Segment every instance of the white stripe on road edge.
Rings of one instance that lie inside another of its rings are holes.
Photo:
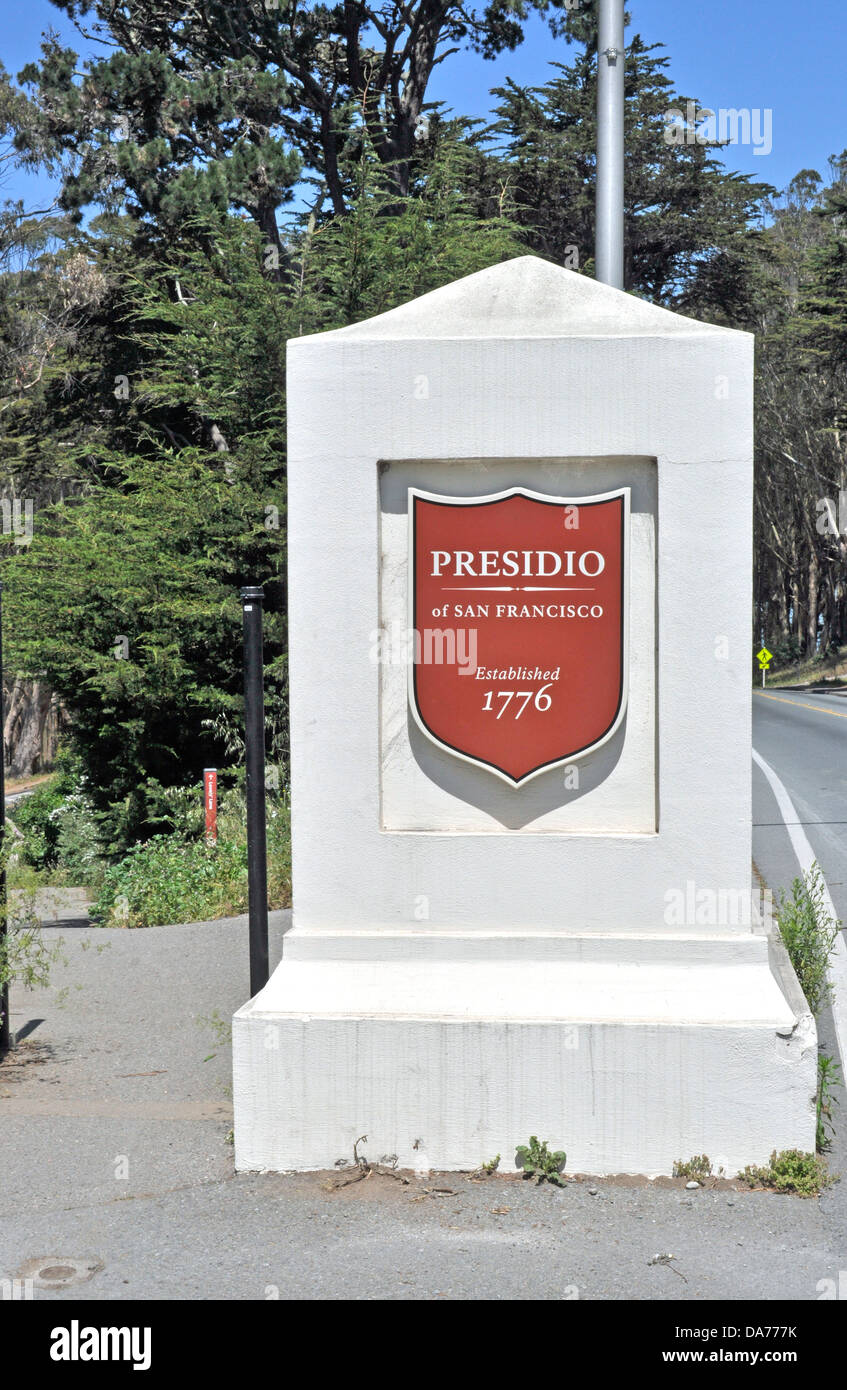
[[[775,797],[793,848],[803,873],[807,874],[817,861],[812,847],[799,822],[800,818],[785,787],[777,774],[763,758],[753,748],[752,757],[768,781]],[[837,1042],[843,1068],[847,1060],[847,949],[843,935],[839,932],[836,939],[834,952],[830,960],[829,974],[833,989],[832,1009]],[[838,917],[821,869],[821,879],[825,906],[836,921]]]

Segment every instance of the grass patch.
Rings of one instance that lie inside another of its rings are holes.
[[[810,659],[798,660],[792,658],[789,650],[780,648],[774,651],[774,655],[778,669],[767,673],[766,687],[775,687],[807,684],[821,682],[826,678],[834,678],[826,682],[836,687],[847,680],[847,645],[829,652],[826,657],[816,656]],[[757,673],[754,677],[754,687],[761,687],[761,676]]]

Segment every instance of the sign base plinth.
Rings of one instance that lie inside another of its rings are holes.
[[[354,1140],[367,1134],[366,1154],[373,1160],[391,1153],[403,1169],[473,1170],[500,1152],[504,1171],[511,1168],[516,1148],[534,1134],[567,1151],[569,1172],[670,1174],[674,1161],[704,1152],[731,1177],[749,1162],[763,1163],[775,1147],[814,1146],[815,1029],[780,947],[760,935],[630,938],[527,934],[393,933],[295,932],[286,939],[286,957],[264,990],[235,1015],[233,1033],[237,1170],[286,1171],[326,1169],[352,1154]]]
[[[686,318],[529,255],[490,267],[370,320],[288,342],[287,449],[293,926],[275,976],[234,1018],[235,1157],[239,1170],[330,1169],[365,1134],[368,1159],[394,1154],[402,1167],[471,1170],[499,1153],[504,1169],[533,1134],[566,1153],[569,1172],[662,1174],[699,1153],[731,1174],[781,1148],[815,1148],[816,1030],[781,947],[755,931],[771,915],[751,892],[750,526],[753,509],[753,336]]]

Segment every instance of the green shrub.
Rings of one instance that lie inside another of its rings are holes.
[[[123,859],[105,870],[102,886],[93,914],[105,926],[141,927],[203,920],[240,913],[247,909],[247,865],[246,832],[243,801],[239,793],[229,794],[218,820],[218,843],[211,847],[202,838],[190,840],[182,830],[155,836],[130,850]],[[290,900],[290,841],[288,808],[281,800],[268,799],[268,894],[270,906],[285,906]]]
[[[814,1154],[792,1149],[779,1152],[773,1151],[768,1165],[764,1167],[749,1165],[739,1174],[739,1178],[748,1183],[752,1187],[766,1187],[781,1193],[789,1193],[802,1196],[814,1196],[833,1181],[824,1162]]]
[[[87,886],[94,884],[100,877],[102,848],[93,809],[79,760],[71,748],[60,749],[56,771],[51,779],[23,798],[10,810],[9,818],[21,835],[14,841],[13,852],[21,866],[34,869],[50,881],[62,881]],[[15,863],[11,866],[13,884],[15,880]]]
[[[55,814],[58,831],[56,850],[57,867],[66,881],[75,885],[96,887],[102,879],[104,864],[102,857],[102,846],[95,821],[92,803],[83,791],[76,791],[67,796]]]
[[[102,889],[93,913],[107,925],[137,927],[206,919],[240,910],[245,891],[246,859],[239,846],[222,842],[212,848],[201,841],[187,842],[177,836],[157,836],[132,848],[120,862],[106,869]]]
[[[830,913],[826,903],[825,887],[819,866],[815,863],[806,875],[793,879],[790,898],[784,891],[778,895],[777,904],[779,929],[810,1010],[816,1017],[831,998],[831,987],[828,980],[828,965],[841,924]]]
[[[202,782],[191,787],[159,787],[150,793],[152,834],[111,865],[105,861],[95,812],[77,761],[65,754],[55,777],[15,807],[14,821],[21,834],[9,843],[17,862],[12,873],[12,885],[33,887],[45,881],[79,884],[93,889],[98,895],[92,914],[105,925],[142,926],[200,920],[243,912],[247,905],[246,806],[240,770],[231,773],[237,785],[219,788],[218,844],[211,848],[204,840],[204,806]],[[285,906],[290,900],[290,831],[288,805],[283,795],[270,792],[267,797],[268,890],[270,906]]]
[[[9,818],[21,833],[22,838],[14,848],[24,864],[39,870],[47,870],[56,866],[59,831],[56,813],[64,802],[65,794],[58,780],[54,778],[23,798],[10,809]]]
[[[792,636],[778,642],[773,643],[773,650],[774,664],[780,669],[798,662],[803,658],[803,649],[797,637]]]
[[[187,786],[163,787],[155,789],[149,784],[147,793],[151,806],[148,818],[149,834],[175,835],[190,840],[198,839],[204,834],[205,821],[204,788],[202,782]],[[221,786],[219,776],[219,821],[231,796],[230,792]]]

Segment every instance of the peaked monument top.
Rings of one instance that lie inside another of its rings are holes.
[[[377,340],[504,338],[615,337],[684,335],[736,332],[682,316],[541,258],[529,255],[495,264],[375,317],[312,337],[324,339]]]

